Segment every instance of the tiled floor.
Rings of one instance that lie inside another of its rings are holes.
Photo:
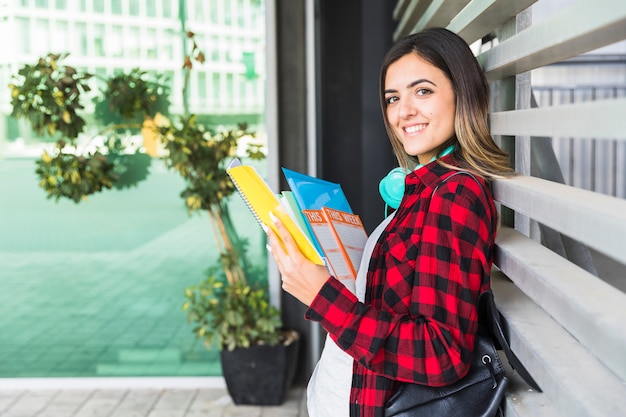
[[[53,389],[43,390],[22,390],[0,391],[0,417],[202,417],[307,417],[303,388],[295,388],[290,391],[284,403],[279,406],[252,406],[234,405],[224,389],[216,388],[206,389],[143,389],[57,390]]]
[[[201,280],[206,270],[217,258],[207,217],[203,215],[188,217],[179,194],[183,187],[180,178],[165,169],[160,160],[153,161],[150,177],[136,188],[121,191],[107,190],[81,203],[46,200],[44,191],[37,186],[32,159],[0,160],[0,378],[95,376],[208,376],[221,374],[217,352],[207,350],[193,335],[181,307],[184,300],[184,288]],[[257,227],[245,227],[255,222],[242,204],[240,214],[234,213],[236,219],[259,240],[263,232]],[[251,243],[251,247],[260,246],[256,260],[264,263],[264,245]]]

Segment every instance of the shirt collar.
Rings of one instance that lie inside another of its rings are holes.
[[[439,184],[447,173],[451,172],[450,168],[442,166],[437,161],[433,161],[413,171],[407,175],[406,182],[407,185],[415,185],[421,182],[427,187],[433,189]],[[447,155],[441,158],[442,161],[448,164],[453,164],[453,159],[452,155]]]

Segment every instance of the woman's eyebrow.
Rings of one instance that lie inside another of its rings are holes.
[[[436,87],[437,85],[433,82],[427,79],[421,78],[423,79],[419,79],[412,82],[407,85],[407,88],[411,88],[419,84],[424,83],[428,83]]]
[[[437,85],[433,82],[427,79],[418,79],[414,81],[413,81],[405,87],[409,89],[414,87],[422,83],[427,83],[437,87]],[[385,89],[384,94],[391,93],[395,93],[398,91],[395,89]]]

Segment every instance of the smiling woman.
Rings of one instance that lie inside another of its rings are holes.
[[[490,288],[490,277],[497,221],[497,213],[489,185],[490,179],[511,174],[507,156],[494,142],[487,129],[488,91],[485,78],[473,54],[463,39],[446,29],[433,28],[410,36],[398,42],[387,54],[382,64],[380,97],[386,129],[401,167],[400,181],[405,185],[396,210],[382,222],[369,237],[358,274],[354,293],[322,267],[307,260],[299,251],[279,220],[276,224],[279,236],[268,228],[271,251],[281,273],[284,289],[309,307],[305,317],[319,323],[328,333],[324,350],[308,386],[309,413],[311,417],[347,415],[367,417],[384,415],[385,403],[403,382],[442,388],[457,382],[468,373],[478,326],[477,297]]]
[[[403,142],[397,131],[398,122],[407,125],[405,121],[397,122],[401,117],[402,113],[397,114],[397,119],[391,112],[395,110],[389,108],[403,97],[388,93],[389,89],[405,90],[404,101],[408,101],[407,93],[413,85],[413,92],[416,96],[412,102],[432,101],[431,96],[441,96],[442,91],[452,92],[454,98],[448,104],[453,112],[453,131],[444,130],[440,133],[447,138],[434,149],[439,152],[453,144],[458,144],[462,167],[489,177],[510,173],[508,155],[497,146],[491,136],[488,125],[489,87],[482,70],[468,45],[463,41],[459,42],[453,37],[443,36],[435,30],[412,35],[397,43],[387,55],[381,69],[380,80],[381,90],[380,94],[384,120],[389,137],[400,166],[410,171],[420,162],[418,155],[405,151]],[[424,118],[435,113],[428,113],[430,107],[425,107],[425,113],[420,116]],[[428,162],[437,152],[423,161]],[[436,102],[441,103],[445,101],[440,98]],[[407,71],[399,74],[401,68]],[[399,82],[399,85],[386,83]],[[438,112],[446,111],[441,108]],[[411,111],[418,111],[417,107]]]

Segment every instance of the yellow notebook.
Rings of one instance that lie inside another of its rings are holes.
[[[311,261],[319,265],[325,265],[324,261],[313,245],[296,223],[283,208],[278,209],[281,205],[277,197],[272,191],[268,185],[252,166],[242,165],[239,160],[235,158],[231,161],[226,170],[242,198],[259,223],[269,227],[276,232],[277,231],[269,215],[270,211],[274,213],[281,221],[285,226],[295,241],[298,247],[304,256]]]

